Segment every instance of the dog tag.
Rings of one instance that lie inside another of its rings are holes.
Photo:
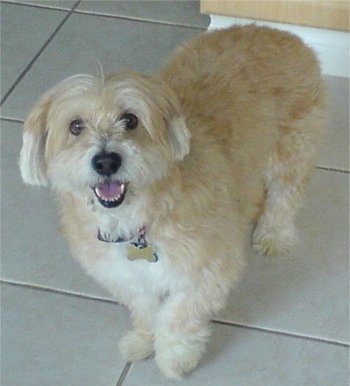
[[[142,247],[136,246],[133,244],[129,244],[128,249],[128,259],[131,261],[142,259],[147,261],[150,262],[156,262],[158,259],[153,247],[148,245],[149,246]]]

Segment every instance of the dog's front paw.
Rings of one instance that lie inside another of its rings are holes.
[[[189,372],[196,367],[205,349],[206,339],[207,338],[199,340],[191,338],[183,338],[178,339],[178,337],[170,335],[167,336],[163,334],[161,337],[157,337],[155,347],[156,354],[155,359],[160,369],[167,378],[177,380],[181,378],[184,374]]]
[[[125,335],[123,336],[119,342],[119,349],[124,359],[128,361],[136,361],[144,359],[151,355],[153,351],[153,339],[152,334],[148,332],[134,331],[130,331]]]

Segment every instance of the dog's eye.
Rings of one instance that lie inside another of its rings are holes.
[[[80,135],[80,134],[85,127],[84,122],[80,119],[74,119],[70,124],[70,125],[69,129],[72,134],[76,136]]]
[[[123,121],[124,125],[126,130],[131,130],[135,129],[138,125],[138,117],[133,114],[129,113],[126,113],[121,116],[120,120]]]

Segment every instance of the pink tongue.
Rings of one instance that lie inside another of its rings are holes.
[[[117,181],[115,182],[101,183],[97,185],[95,189],[98,196],[105,200],[111,200],[118,197],[119,196],[123,193],[123,189],[122,188],[123,184]]]

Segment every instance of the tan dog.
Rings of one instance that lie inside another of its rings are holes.
[[[207,33],[182,45],[156,77],[127,73],[104,78],[87,75],[77,75],[64,80],[46,93],[34,108],[25,122],[24,141],[20,159],[21,172],[25,183],[50,186],[58,196],[62,209],[63,230],[70,243],[72,252],[87,272],[131,310],[134,328],[120,342],[121,352],[127,360],[140,360],[154,352],[157,363],[167,377],[177,378],[194,368],[200,359],[209,335],[209,323],[212,316],[223,307],[244,264],[244,245],[254,225],[253,243],[257,251],[269,254],[284,253],[295,240],[293,220],[308,178],[315,164],[316,151],[324,122],[324,93],[317,60],[312,52],[297,38],[287,33],[254,26],[248,26]]]

